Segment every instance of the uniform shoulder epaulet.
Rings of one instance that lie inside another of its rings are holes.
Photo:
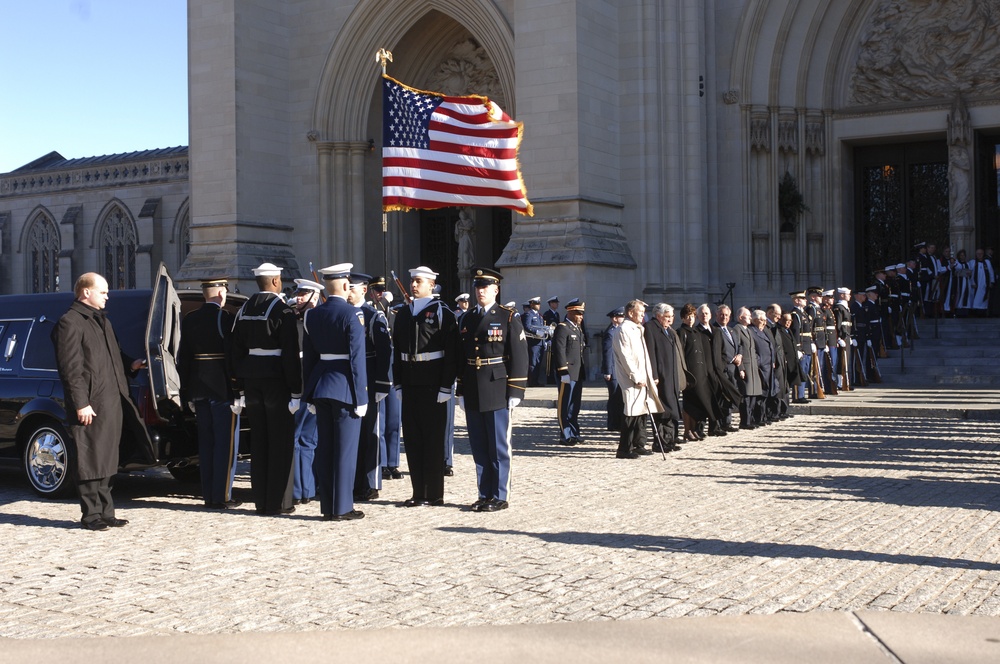
[[[497,307],[502,310],[503,310],[509,313],[508,320],[509,322],[516,313],[518,312],[513,308],[498,304]]]

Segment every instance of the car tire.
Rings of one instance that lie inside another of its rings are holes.
[[[42,421],[28,434],[22,457],[24,470],[33,491],[41,496],[51,498],[63,498],[72,495],[75,489],[75,448],[62,425],[53,421]]]

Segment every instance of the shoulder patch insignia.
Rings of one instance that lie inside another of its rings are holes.
[[[524,341],[526,340],[526,336],[524,331],[522,329],[522,333],[521,331],[519,339],[520,341]]]

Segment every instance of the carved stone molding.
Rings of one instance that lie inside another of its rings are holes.
[[[777,135],[778,150],[782,152],[794,154],[798,152],[798,127],[796,118],[792,117],[781,117],[778,122]]]
[[[750,125],[750,142],[751,150],[756,151],[770,152],[770,118],[765,115],[751,116]]]
[[[469,38],[457,43],[448,55],[434,70],[428,80],[428,89],[450,95],[478,94],[486,96],[503,108],[507,108],[508,104],[501,87],[495,66],[484,48],[475,39]]]
[[[723,93],[723,100],[725,104],[729,105],[738,104],[740,97],[740,92],[738,88],[733,88],[728,90]]]
[[[815,156],[822,156],[825,154],[824,125],[822,121],[807,121],[805,127],[805,147],[806,153]]]
[[[975,2],[949,2],[942,0],[881,0],[860,38],[856,67],[852,77],[850,102],[861,106],[892,102],[950,98],[957,93],[985,97],[994,97],[1000,94],[1000,70],[995,66],[1000,57],[1000,0],[979,0]]]

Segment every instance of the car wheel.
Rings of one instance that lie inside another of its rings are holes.
[[[74,471],[75,451],[63,427],[56,423],[41,423],[28,437],[23,454],[23,467],[33,490],[43,497],[58,498],[70,495],[75,487],[71,479]]]

